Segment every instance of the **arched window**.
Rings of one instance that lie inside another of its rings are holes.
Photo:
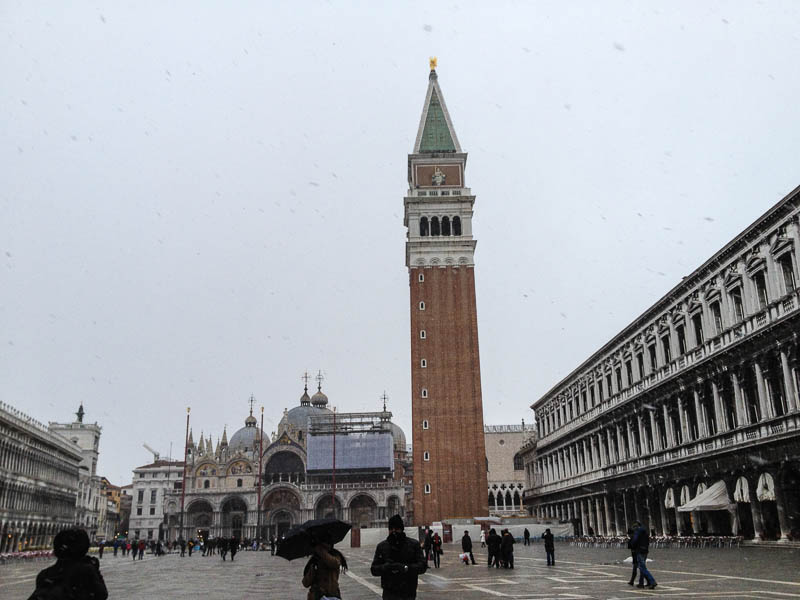
[[[210,482],[209,480],[205,480],[203,486],[206,490],[207,489],[210,487]]]
[[[429,232],[428,221],[427,217],[421,217],[419,224],[420,229],[419,234],[423,237],[428,236]]]
[[[497,508],[494,494],[490,490],[488,497],[488,503],[489,507],[495,509]]]
[[[243,480],[241,479],[237,479],[237,487],[241,488],[243,484]]]
[[[445,236],[449,236],[451,232],[450,231],[450,222],[449,218],[446,216],[442,218],[441,225],[442,235]]]
[[[432,217],[430,223],[430,232],[431,236],[440,236],[440,226],[438,217]]]
[[[461,225],[461,221],[459,216],[454,216],[452,220],[453,235],[458,236],[462,235]]]
[[[426,494],[430,494],[431,492],[431,485],[429,484],[425,484],[424,489],[424,493]]]
[[[510,491],[507,491],[505,497],[505,508],[508,509],[512,508],[512,497]]]

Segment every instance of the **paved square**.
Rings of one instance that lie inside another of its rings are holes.
[[[541,545],[515,548],[515,570],[489,569],[486,565],[486,554],[479,549],[475,555],[479,565],[466,567],[457,562],[458,546],[445,545],[441,569],[430,569],[420,580],[418,598],[422,600],[504,598],[519,600],[570,599],[633,599],[651,596],[698,599],[757,599],[800,598],[800,550],[767,548],[720,549],[666,549],[653,551],[651,567],[659,586],[653,592],[629,587],[630,564],[621,562],[628,556],[625,550],[575,548],[562,543],[556,546],[556,567],[547,567]],[[222,561],[219,556],[182,558],[175,554],[157,558],[148,555],[142,562],[106,554],[102,561],[102,570],[112,599],[137,600],[201,598],[205,600],[228,600],[262,598],[286,600],[306,600],[306,591],[299,585],[304,561],[289,562],[265,552],[240,552],[234,563]],[[379,580],[368,573],[374,548],[344,549],[351,568],[341,579],[343,600],[373,600],[380,597]],[[0,565],[0,599],[25,600],[33,590],[36,573],[51,562],[42,561]]]

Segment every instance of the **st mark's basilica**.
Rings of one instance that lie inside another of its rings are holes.
[[[228,439],[225,429],[215,446],[209,436],[194,440],[191,430],[187,442],[184,509],[181,515],[182,492],[180,482],[164,496],[164,505],[168,539],[225,536],[267,539],[309,519],[335,515],[361,527],[385,527],[390,515],[404,514],[411,497],[411,459],[402,429],[393,422],[384,402],[382,411],[357,413],[335,413],[328,406],[328,397],[321,391],[321,381],[316,392],[309,398],[307,383],[297,406],[285,410],[275,432],[264,434],[253,411],[253,399],[243,426]],[[263,476],[259,491],[259,471]]]

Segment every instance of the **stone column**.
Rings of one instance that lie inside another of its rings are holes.
[[[601,497],[605,518],[606,528],[606,535],[618,535],[616,525],[612,520],[612,518],[608,500],[608,494]]]
[[[679,419],[681,431],[681,439],[684,444],[689,441],[691,437],[689,434],[689,426],[685,412],[683,399],[679,395],[677,399],[678,407]]]
[[[761,414],[761,420],[769,419],[772,415],[767,402],[766,386],[763,375],[762,369],[757,359],[753,363],[756,378],[759,403]]]
[[[789,518],[787,514],[790,509],[785,495],[781,485],[780,477],[778,472],[771,472],[775,485],[775,498],[780,530],[779,542],[788,542],[792,527]]]
[[[737,415],[737,420],[740,427],[749,424],[749,418],[739,382],[738,377],[735,371],[732,371],[730,376],[731,378],[731,382],[734,393],[735,403]]]
[[[614,451],[611,429],[606,427],[606,444],[608,451],[608,459],[610,464],[614,464],[619,460]]]
[[[587,447],[586,439],[585,438],[581,440],[583,451],[584,462],[585,468],[585,472],[588,472],[592,470],[592,465]]]
[[[661,524],[661,535],[665,536],[669,535],[669,530],[668,519],[664,500],[666,494],[665,490],[658,491],[656,488],[656,495],[659,507],[660,516]]]
[[[582,530],[582,535],[588,535],[588,531],[587,512],[585,509],[584,500],[579,500],[580,517]]]
[[[596,516],[596,521],[597,525],[596,530],[597,534],[605,536],[606,534],[606,527],[603,521],[603,513],[601,503],[601,497],[597,497],[594,501],[595,502]]]
[[[618,516],[617,521],[618,528],[622,528],[625,533],[630,529],[628,512],[627,508],[626,491],[622,489],[621,494],[621,502],[614,505]],[[621,518],[619,518],[619,514],[621,511]]]
[[[791,370],[789,365],[787,352],[785,348],[780,349],[780,358],[787,403],[787,408],[789,413],[796,411],[798,407],[797,391],[795,389]]]
[[[614,427],[615,427],[617,437],[618,455],[618,461],[622,462],[628,459],[628,457],[625,452],[625,448],[623,435],[621,426],[617,423]]]
[[[711,380],[711,385],[716,417],[716,426],[718,434],[728,431],[727,415],[725,413],[720,396],[718,387],[715,381]]]
[[[596,520],[596,513],[594,505],[594,501],[591,497],[586,500],[587,504],[587,509],[589,524],[596,535],[598,534],[598,530]]]
[[[635,520],[641,523],[643,521],[640,508],[640,504],[637,491],[635,488],[632,490],[633,500],[633,504]]]
[[[705,423],[705,415],[702,409],[702,406],[700,402],[700,398],[697,389],[694,389],[693,392],[694,404],[696,413],[698,430],[698,437],[701,438],[705,437],[709,434]]]
[[[754,541],[763,541],[765,538],[765,534],[762,515],[761,504],[757,496],[757,488],[758,476],[756,475],[753,477],[748,477],[748,483],[751,512],[754,526]]]
[[[640,444],[638,450],[639,455],[642,456],[649,453],[649,444],[644,425],[644,420],[642,414],[637,414],[636,417],[640,438]]]
[[[637,457],[638,455],[638,448],[636,448],[635,441],[630,420],[626,418],[626,423],[628,439],[628,445],[630,452],[630,458]]]
[[[668,447],[675,447],[675,438],[673,425],[672,420],[669,416],[669,412],[666,401],[662,406],[662,410],[665,427],[667,438],[667,443]]]
[[[651,433],[653,442],[653,448],[655,452],[661,450],[661,441],[657,424],[655,416],[655,410],[648,410],[651,429]]]

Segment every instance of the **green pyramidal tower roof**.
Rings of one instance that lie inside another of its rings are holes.
[[[419,129],[413,153],[435,153],[462,152],[456,136],[439,86],[436,71],[432,70],[430,74],[429,84]]]

